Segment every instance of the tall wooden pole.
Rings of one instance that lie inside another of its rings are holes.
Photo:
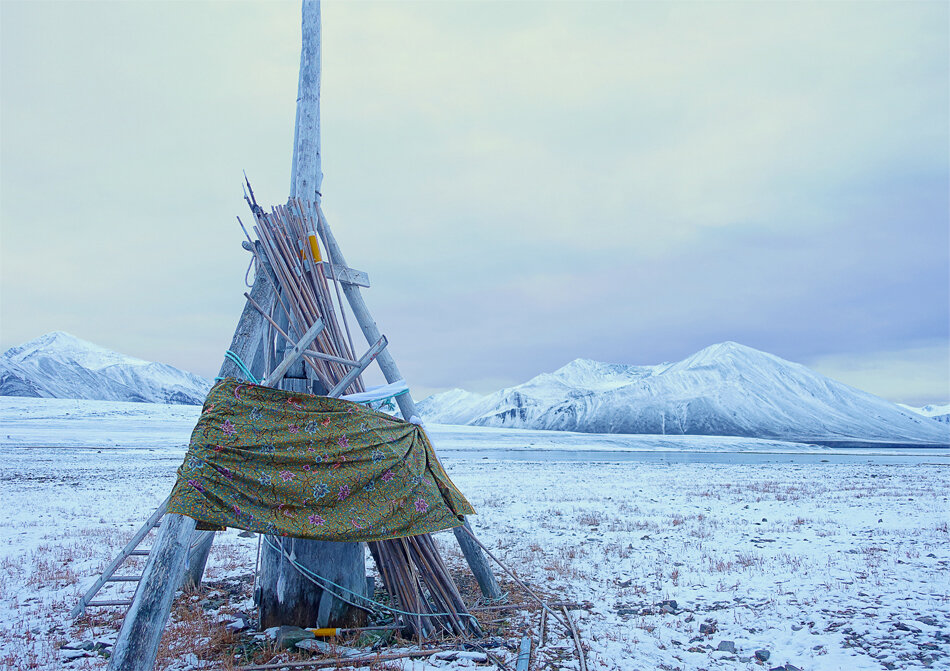
[[[262,628],[285,624],[306,627],[344,627],[358,621],[362,614],[344,601],[319,588],[268,542],[262,545],[260,581],[260,608]],[[290,195],[306,201],[319,202],[322,179],[320,144],[320,105],[321,45],[320,0],[304,0],[302,8],[302,46],[300,63]],[[298,539],[285,540],[284,548],[287,555],[294,555],[297,564],[358,594],[366,594],[364,547],[361,543],[324,542]],[[271,537],[272,544],[279,547],[281,539]]]

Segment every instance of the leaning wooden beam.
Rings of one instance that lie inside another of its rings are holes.
[[[501,599],[501,591],[491,571],[490,565],[478,545],[470,540],[474,537],[467,522],[465,527],[454,528],[454,534],[484,596],[490,599]],[[362,296],[359,286],[343,283],[343,291],[368,343],[378,342],[381,334]],[[334,264],[346,267],[346,261],[318,203],[317,207],[318,227],[327,252]],[[378,354],[377,361],[388,383],[404,379],[392,355],[387,348]],[[396,397],[403,418],[408,420],[417,415],[415,404],[410,394],[406,393]],[[462,532],[467,526],[468,532]]]
[[[190,539],[196,525],[195,519],[169,512],[164,518],[129,610],[126,615],[110,657],[108,668],[112,671],[151,671],[156,657],[161,637],[170,612],[175,593],[182,576],[190,547]]]
[[[355,657],[327,660],[313,660],[278,662],[259,665],[236,667],[236,671],[269,671],[275,669],[319,668],[338,667],[371,666],[379,662],[408,658],[414,658],[427,657],[439,652],[449,649],[446,645],[419,650],[408,650],[403,652],[384,654],[372,654]]]
[[[368,275],[366,272],[349,268],[344,266],[331,265],[327,263],[321,263],[323,270],[324,278],[332,280],[337,280],[344,284],[352,284],[366,288],[370,287],[370,283]]]
[[[498,600],[502,598],[502,592],[484,554],[478,544],[474,540],[474,534],[469,522],[466,518],[462,527],[455,527],[453,531],[460,548],[476,579],[484,596],[492,600]]]
[[[200,582],[203,575],[214,539],[216,531],[195,531],[192,535],[190,544],[191,546],[188,558],[186,572],[182,584],[183,587],[196,587],[200,586]]]
[[[301,339],[295,346],[288,350],[284,358],[278,366],[270,373],[265,377],[267,378],[260,383],[265,386],[274,386],[282,379],[289,369],[303,357],[306,350],[324,328],[322,320],[318,319],[307,331]]]
[[[349,359],[334,356],[313,350],[308,349],[305,354],[310,357],[336,362],[347,366],[354,367],[359,365],[358,361],[353,361]]]
[[[587,671],[586,659],[577,628],[574,623],[569,611],[566,607],[562,607],[562,611],[569,626],[569,629],[572,635],[577,649],[580,671]]]
[[[379,340],[358,360],[356,367],[352,368],[327,395],[331,397],[336,397],[342,394],[353,382],[378,356],[384,350],[388,343],[386,336],[381,336]]]

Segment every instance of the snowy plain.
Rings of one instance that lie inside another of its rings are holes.
[[[591,669],[769,669],[790,664],[802,670],[950,668],[950,454],[945,450],[841,450],[776,441],[682,436],[628,436],[433,426],[427,428],[450,474],[478,511],[472,522],[478,536],[529,583],[554,598],[587,603],[590,609],[574,610]],[[103,669],[107,660],[93,652],[69,650],[114,636],[118,615],[105,613],[75,624],[68,615],[79,595],[170,490],[199,408],[195,407],[0,397],[0,493],[4,507],[0,535],[8,541],[0,549],[0,669]],[[257,542],[232,530],[218,535],[208,572],[209,581],[246,580],[253,570]],[[578,669],[570,638],[553,628],[545,646],[535,653],[531,668]],[[195,635],[170,668],[196,668],[209,637]],[[392,663],[392,669],[470,669],[472,662],[421,660]],[[511,626],[536,637],[539,614],[528,610],[511,615]],[[450,564],[464,568],[451,533],[437,537]],[[213,626],[224,627],[227,604],[202,616]],[[768,650],[768,661],[755,661],[756,650]],[[716,453],[714,462],[689,457]],[[570,460],[564,455],[580,451],[585,458]]]

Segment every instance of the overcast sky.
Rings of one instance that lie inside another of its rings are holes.
[[[942,2],[645,3],[323,2],[323,124],[324,208],[350,264],[371,274],[367,300],[417,398],[452,386],[487,392],[556,368],[577,357],[641,364],[678,360],[714,342],[732,340],[768,351],[892,400],[919,404],[950,401],[949,4]],[[0,344],[4,348],[58,329],[119,351],[214,376],[243,304],[246,256],[234,215],[246,215],[240,184],[245,169],[262,203],[277,204],[288,196],[300,43],[299,3],[181,2],[4,2],[0,3],[0,221],[2,225]]]

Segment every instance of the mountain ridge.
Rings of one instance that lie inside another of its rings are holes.
[[[483,396],[458,390],[430,397],[419,403],[422,416],[429,422],[517,428],[566,430],[596,433],[631,433],[689,435],[728,435],[806,441],[882,441],[950,444],[950,430],[885,400],[816,373],[807,367],[729,340],[709,346],[680,361],[649,366],[610,364],[583,359],[574,360],[551,373],[543,373],[522,384]],[[590,373],[600,371],[600,380]]]
[[[0,396],[17,396],[143,402],[170,404],[201,405],[211,386],[211,381],[167,364],[151,362],[112,351],[62,331],[54,331],[6,350],[0,357]]]

